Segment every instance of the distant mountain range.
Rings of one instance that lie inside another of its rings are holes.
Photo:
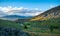
[[[43,13],[36,16],[30,19],[32,20],[29,21],[41,20],[46,20],[50,18],[56,18],[60,17],[60,6],[56,6],[58,7],[55,7],[44,12]]]
[[[3,17],[4,18],[16,18],[25,19],[33,17],[31,16],[25,16],[13,15],[8,15]]]
[[[33,17],[31,16],[25,16],[13,15],[7,15],[0,18],[1,19],[13,21],[15,21],[19,20],[22,22],[31,18]],[[22,19],[23,21],[21,21]]]

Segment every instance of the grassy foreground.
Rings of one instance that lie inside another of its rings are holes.
[[[16,29],[21,29],[26,32],[27,32],[32,36],[60,36],[60,29],[53,29],[53,31],[51,32],[49,27],[52,26],[59,26],[60,28],[60,18],[52,18],[54,19],[50,19],[45,21],[36,21],[26,22],[22,25],[19,24],[11,21],[4,20],[0,20],[0,26],[9,27],[18,28]]]
[[[1,20],[0,18],[0,26],[6,27],[10,27],[20,29],[22,29],[20,25],[21,24],[19,24],[15,22],[6,20]]]
[[[51,18],[53,19],[49,19],[45,21],[35,21],[23,23],[27,26],[27,29],[23,30],[29,32],[33,35],[34,33],[35,35],[33,36],[37,35],[35,36],[60,36],[60,24],[60,18]],[[50,26],[55,26],[59,27],[58,29],[56,29]],[[53,30],[51,33],[50,27],[54,29]]]

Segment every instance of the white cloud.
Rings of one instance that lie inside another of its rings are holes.
[[[5,7],[0,7],[0,10],[6,13],[9,11],[11,11],[11,8]]]
[[[12,15],[16,15],[27,16],[35,16],[43,12],[34,12],[36,13],[32,12],[30,13],[26,12],[28,13],[15,13]]]
[[[5,14],[10,15],[16,15],[27,16],[35,16],[41,13],[41,11],[37,8],[32,9],[21,7],[13,7],[9,6],[7,7],[0,7],[0,11],[3,11]]]

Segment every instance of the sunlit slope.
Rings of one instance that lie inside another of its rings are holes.
[[[56,6],[58,7],[55,7],[46,11],[39,15],[32,18],[31,19],[30,21],[39,20],[46,20],[50,18],[55,18],[60,17],[60,6]]]

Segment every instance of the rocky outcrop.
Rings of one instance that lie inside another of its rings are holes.
[[[24,32],[21,30],[16,29],[16,28],[4,27],[0,26],[0,36],[29,36],[29,34],[25,32]]]

